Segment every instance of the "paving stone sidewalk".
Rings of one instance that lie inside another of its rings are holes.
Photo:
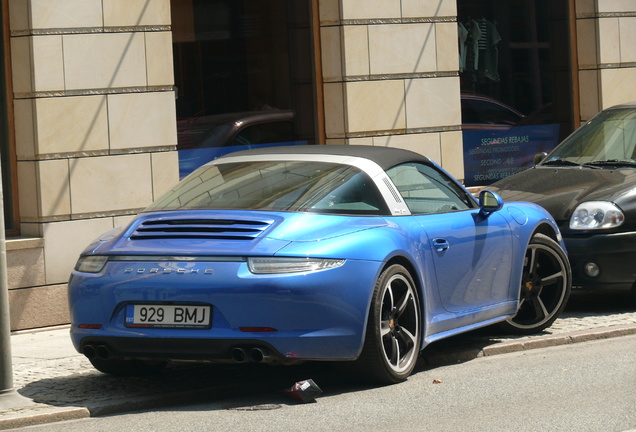
[[[0,430],[15,428],[44,423],[187,403],[232,393],[238,377],[245,382],[245,374],[253,374],[255,382],[262,378],[263,370],[229,365],[219,368],[196,365],[171,369],[168,373],[150,378],[120,378],[108,376],[95,371],[87,360],[73,349],[68,334],[68,326],[39,331],[18,333],[11,336],[14,385],[19,394],[33,401],[30,405],[0,411]],[[443,364],[450,364],[477,357],[625,335],[636,334],[636,312],[609,312],[596,314],[567,312],[548,329],[539,335],[520,337],[503,336],[487,330],[473,332],[433,344],[426,349],[419,370]]]

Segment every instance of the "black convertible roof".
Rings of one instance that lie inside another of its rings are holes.
[[[418,162],[431,165],[431,162],[429,158],[415,152],[403,149],[383,147],[355,145],[293,145],[291,146],[265,147],[263,148],[240,151],[235,153],[228,154],[227,157],[236,156],[261,155],[269,155],[273,154],[282,155],[309,155],[313,154],[320,155],[331,155],[359,157],[368,159],[378,164],[381,168],[385,170],[401,163],[412,162]]]

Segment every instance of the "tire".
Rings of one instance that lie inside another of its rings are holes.
[[[94,368],[103,373],[116,376],[145,376],[157,374],[163,371],[168,362],[164,361],[147,361],[135,359],[109,359],[93,358],[89,360]]]
[[[525,256],[519,301],[519,309],[515,316],[500,324],[501,329],[514,334],[530,334],[539,332],[550,326],[557,318],[563,310],[570,295],[572,282],[571,270],[569,262],[565,253],[557,242],[542,234],[535,234],[528,245]]]
[[[415,284],[409,272],[402,265],[392,265],[383,271],[376,283],[372,297],[363,350],[355,365],[357,370],[365,381],[382,384],[391,384],[403,381],[411,374],[415,367],[420,353],[422,327],[421,310]]]

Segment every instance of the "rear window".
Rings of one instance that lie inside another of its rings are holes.
[[[365,215],[382,215],[389,214],[388,209],[375,185],[368,175],[352,166],[330,163],[303,161],[263,161],[259,162],[231,163],[204,166],[186,178],[173,189],[148,207],[145,211],[184,210],[195,209],[228,209],[327,213]]]

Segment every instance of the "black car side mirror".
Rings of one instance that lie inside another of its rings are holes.
[[[535,154],[533,158],[533,164],[536,165],[542,161],[546,158],[547,154],[546,152],[541,152],[536,154]]]

